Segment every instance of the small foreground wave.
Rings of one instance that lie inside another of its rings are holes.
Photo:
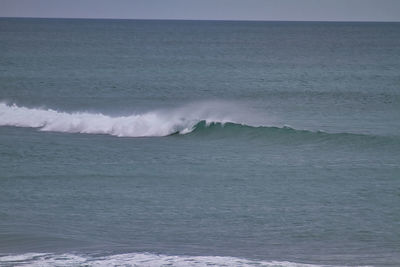
[[[251,260],[233,257],[211,256],[172,256],[147,253],[131,253],[106,256],[85,256],[70,254],[27,253],[25,254],[0,256],[0,266],[39,266],[43,267],[52,266],[145,266],[149,267],[156,266],[180,266],[184,267],[189,266],[195,267],[216,266],[234,266],[241,267],[254,266],[277,267],[306,267],[329,266],[327,265],[318,265],[298,263],[283,261],[261,261]]]

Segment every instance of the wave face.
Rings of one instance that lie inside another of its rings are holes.
[[[57,111],[52,109],[34,108],[21,107],[14,104],[8,105],[4,103],[0,103],[0,126],[5,126],[28,127],[38,128],[42,131],[48,131],[74,133],[99,134],[107,134],[115,136],[126,137],[167,136],[176,133],[185,134],[194,130],[199,122],[212,123],[221,123],[223,124],[227,122],[252,125],[252,121],[244,118],[247,116],[246,112],[238,112],[231,104],[211,102],[193,105],[188,105],[182,108],[171,110],[165,110],[153,111],[141,114],[134,114],[126,116],[111,116],[98,113],[76,112],[70,113]]]
[[[122,254],[100,257],[78,256],[80,255],[66,254],[28,253],[24,254],[4,256],[0,257],[0,265],[5,264],[15,266],[39,266],[43,267],[48,266],[149,266],[180,266],[184,267],[189,266],[195,267],[214,266],[234,266],[241,267],[254,266],[277,267],[313,267],[322,265],[316,265],[296,263],[284,261],[257,261],[244,259],[233,257],[209,256],[171,256],[146,253],[134,253]]]

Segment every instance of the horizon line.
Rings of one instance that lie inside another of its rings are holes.
[[[400,23],[400,20],[274,20],[270,20],[264,19],[266,20],[252,19],[196,19],[174,18],[125,18],[103,17],[45,17],[41,17],[37,16],[33,17],[29,16],[0,16],[0,19],[62,19],[81,20],[85,19],[90,20],[125,20],[148,21],[204,21],[227,22],[323,22],[354,23]]]

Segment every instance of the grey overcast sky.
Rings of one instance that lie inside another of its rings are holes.
[[[184,19],[207,20],[273,20],[296,21],[400,21],[400,0],[0,0],[0,17],[33,17],[66,18],[111,18],[134,19]]]

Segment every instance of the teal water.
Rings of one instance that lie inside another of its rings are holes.
[[[215,265],[220,266],[399,266],[400,260],[400,23],[328,23],[95,20],[33,19],[2,19],[0,25],[0,266],[74,266],[78,265],[199,266]]]

